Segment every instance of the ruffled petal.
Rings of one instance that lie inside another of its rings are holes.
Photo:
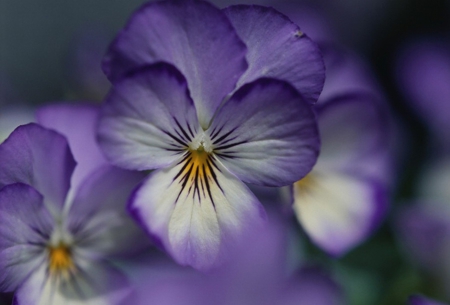
[[[166,167],[176,161],[200,129],[192,100],[190,99],[185,79],[172,65],[161,63],[140,69],[115,84],[107,99],[102,111],[98,132],[100,145],[107,157],[117,166],[129,169],[144,170]]]
[[[246,58],[249,64],[249,68],[239,80],[238,86],[251,82],[261,77],[272,77],[289,82],[301,93],[305,100],[311,103],[316,102],[323,87],[325,78],[325,69],[322,56],[317,45],[313,42],[293,23],[284,15],[271,8],[253,5],[237,5],[223,10],[235,28],[238,34],[247,46],[248,50]]]
[[[239,38],[226,16],[218,9],[206,2],[200,1],[162,1],[144,5],[132,16],[127,25],[119,34],[111,46],[103,62],[103,69],[111,80],[115,80],[125,73],[137,67],[161,61],[173,64],[186,77],[192,97],[195,103],[201,125],[206,129],[216,109],[227,94],[233,90],[238,79],[248,66],[245,60],[246,47]]]
[[[76,189],[87,175],[93,170],[107,163],[99,147],[95,137],[95,133],[98,121],[99,113],[99,106],[86,104],[55,104],[40,108],[37,112],[37,119],[38,123],[50,129],[52,129],[64,135],[69,143],[72,152],[77,163],[72,179],[72,188]]]
[[[198,155],[189,153],[177,164],[167,169],[154,172],[137,191],[131,201],[130,209],[141,224],[152,234],[160,238],[164,246],[180,264],[193,266],[198,269],[207,269],[220,262],[225,249],[235,244],[249,233],[257,229],[265,217],[265,213],[260,203],[247,187],[226,170],[213,155],[206,154]]]
[[[269,186],[281,186],[291,184],[305,176],[311,169],[315,163],[319,152],[320,142],[315,117],[310,105],[304,101],[294,88],[287,83],[273,79],[261,79],[241,87],[219,111],[211,126],[207,131],[213,144],[214,152],[228,170],[245,182],[250,183]]]
[[[45,252],[45,247],[53,228],[53,218],[43,204],[43,199],[41,195],[31,187],[23,184],[18,183],[5,186],[0,192],[0,291],[2,292],[15,290],[27,277],[30,273],[38,267],[46,259]]]
[[[17,128],[4,143],[0,145],[0,187],[5,185],[19,182],[30,185],[43,195],[44,201],[49,209],[54,212],[61,209],[65,201],[66,196],[70,186],[70,179],[75,167],[75,162],[66,139],[61,135],[53,131],[44,128],[36,124],[32,123]]]
[[[387,205],[385,191],[378,183],[355,176],[341,173],[326,173],[314,171],[310,175],[295,184],[293,192],[294,196],[294,208],[298,220],[314,243],[332,255],[338,256],[343,254],[369,236],[379,224],[385,214]]]
[[[78,264],[78,272],[72,276],[69,280],[62,280],[49,277],[45,265],[34,272],[18,290],[15,296],[15,305],[47,305],[51,304],[78,305],[114,305],[125,304],[124,301],[131,293],[131,289],[126,279],[123,274],[105,262],[99,261],[92,262],[80,261]],[[132,302],[126,304],[132,304]]]
[[[98,169],[85,179],[78,192],[75,194],[73,202],[68,213],[67,224],[68,230],[74,235],[75,243],[91,256],[101,256],[133,253],[149,245],[143,233],[129,216],[125,209],[127,201],[132,191],[145,176],[144,173],[123,170],[107,165]]]

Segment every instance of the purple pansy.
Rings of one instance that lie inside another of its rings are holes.
[[[450,295],[450,200],[450,191],[448,186],[450,185],[450,157],[448,156],[434,161],[421,176],[421,180],[417,188],[418,191],[417,198],[407,206],[402,209],[397,217],[396,224],[400,239],[406,253],[420,266],[435,277],[438,281],[438,286],[448,298]]]
[[[381,93],[377,93],[377,89],[370,74],[359,61],[341,50],[328,46],[324,50],[327,75],[323,93],[315,107],[317,112],[322,144],[321,153],[317,163],[312,171],[306,177],[294,184],[291,190],[293,206],[298,220],[313,242],[333,256],[340,256],[366,239],[380,223],[387,209],[387,187],[391,179],[390,175],[389,136],[389,117],[381,102]]]
[[[396,74],[400,89],[417,113],[431,129],[434,140],[439,144],[439,148],[450,152],[450,102],[450,88],[448,84],[450,81],[450,47],[447,41],[443,39],[441,41],[429,39],[421,39],[405,46],[399,54],[396,67]]]
[[[141,233],[126,214],[125,203],[132,189],[142,178],[141,174],[112,167],[95,155],[94,128],[98,110],[93,107],[60,105],[43,108],[38,113],[38,121],[64,134],[68,139],[56,132],[33,123],[18,127],[0,147],[0,215],[0,291],[16,291],[15,304],[119,304],[131,291],[124,275],[109,263],[108,259],[133,252],[147,244],[136,240]]]
[[[324,70],[321,56],[315,44],[295,25],[284,16],[272,9],[256,6],[232,6],[222,11],[204,1],[167,1],[146,4],[136,12],[112,44],[103,63],[103,69],[114,85],[104,105],[98,131],[101,147],[110,161],[120,167],[136,170],[155,170],[134,194],[130,206],[131,211],[151,235],[158,237],[165,248],[179,263],[205,269],[220,261],[224,249],[238,241],[246,231],[256,230],[264,217],[264,211],[260,203],[243,182],[269,186],[287,185],[305,176],[316,162],[320,144],[315,118],[310,103],[315,102],[323,86]]]

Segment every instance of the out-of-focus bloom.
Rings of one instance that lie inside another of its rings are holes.
[[[401,91],[417,112],[417,113],[426,123],[430,127],[435,140],[438,144],[440,150],[450,151],[450,86],[447,85],[450,83],[450,47],[446,42],[442,41],[423,40],[406,45],[399,55],[396,74]]]
[[[142,234],[125,213],[125,202],[132,189],[142,178],[141,174],[118,169],[106,164],[95,144],[94,130],[98,109],[87,106],[73,108],[67,105],[43,107],[38,113],[38,121],[66,135],[68,140],[60,134],[35,124],[30,124],[18,127],[0,147],[0,187],[0,286],[0,291],[16,291],[15,298],[17,304],[118,304],[131,292],[125,276],[109,263],[108,259],[135,251],[146,244],[135,240]]]
[[[292,191],[295,212],[300,223],[313,242],[329,253],[336,256],[342,255],[368,237],[380,223],[386,211],[388,198],[387,187],[391,180],[391,159],[389,155],[389,118],[381,102],[382,98],[370,74],[358,60],[353,58],[350,54],[331,46],[325,46],[324,51],[327,75],[323,93],[315,107],[317,111],[322,147],[318,161],[311,173],[294,185]]]
[[[286,305],[296,304],[305,305],[344,305],[344,298],[340,287],[323,272],[317,269],[305,268],[293,274],[287,264],[288,227],[282,219],[269,212],[269,218],[268,225],[261,229],[259,233],[252,236],[251,241],[247,246],[234,249],[240,254],[236,259],[224,266],[206,274],[201,273],[166,262],[152,263],[143,268],[138,266],[139,270],[130,272],[133,280],[136,284],[139,300],[136,304],[205,305],[215,304],[222,305],[271,305],[275,304]]]
[[[450,157],[441,159],[435,160],[434,164],[430,166],[422,176],[418,189],[417,199],[408,206],[401,210],[396,223],[399,234],[399,240],[405,247],[406,253],[416,262],[437,280],[436,286],[450,298],[450,191],[448,186],[450,185]]]
[[[368,170],[365,163],[377,158],[384,145],[383,121],[378,109],[370,96],[357,94],[338,97],[322,106],[318,105],[318,119],[322,142],[322,151],[316,166],[308,175],[293,186],[294,209],[301,225],[315,243],[332,255],[341,255],[365,239],[379,224],[387,208],[387,195],[383,183]]]
[[[408,305],[445,305],[444,303],[438,302],[434,300],[418,295],[412,295],[408,300]]]
[[[165,248],[179,263],[205,269],[220,261],[224,250],[234,246],[244,233],[257,229],[264,218],[264,212],[259,202],[242,182],[270,186],[283,186],[294,182],[307,174],[316,161],[320,145],[316,123],[310,104],[316,101],[323,85],[324,69],[321,56],[315,44],[284,16],[270,8],[255,6],[233,6],[222,11],[203,1],[167,1],[147,4],[137,11],[112,44],[103,63],[104,70],[113,83],[113,88],[106,100],[99,126],[100,143],[107,157],[116,165],[129,169],[143,170],[156,169],[136,192],[129,208],[148,231],[159,238]]]

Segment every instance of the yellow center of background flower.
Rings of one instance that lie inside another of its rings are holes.
[[[61,244],[56,247],[49,247],[49,269],[51,273],[56,274],[66,273],[74,269],[74,264],[72,258],[71,251],[69,247],[63,244]]]

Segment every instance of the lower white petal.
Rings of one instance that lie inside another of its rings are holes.
[[[206,269],[219,262],[221,254],[231,244],[238,242],[243,235],[253,229],[257,228],[265,218],[265,214],[260,203],[244,184],[231,174],[217,160],[214,156],[206,153],[186,152],[184,159],[174,166],[167,169],[154,172],[141,187],[134,196],[132,203],[132,210],[149,232],[162,240],[164,246],[179,263],[193,266],[199,269]]]
[[[89,263],[85,262],[81,262],[78,266],[78,270],[68,279],[57,278],[49,275],[47,265],[44,264],[30,276],[24,284],[16,291],[15,300],[17,305],[115,305],[122,304],[131,291],[124,277],[118,271],[102,262]]]
[[[373,182],[343,173],[328,173],[313,171],[306,177],[294,185],[294,208],[299,221],[312,240],[323,249],[333,255],[340,255],[347,251],[367,237],[378,223],[385,209],[385,203],[379,186]]]

